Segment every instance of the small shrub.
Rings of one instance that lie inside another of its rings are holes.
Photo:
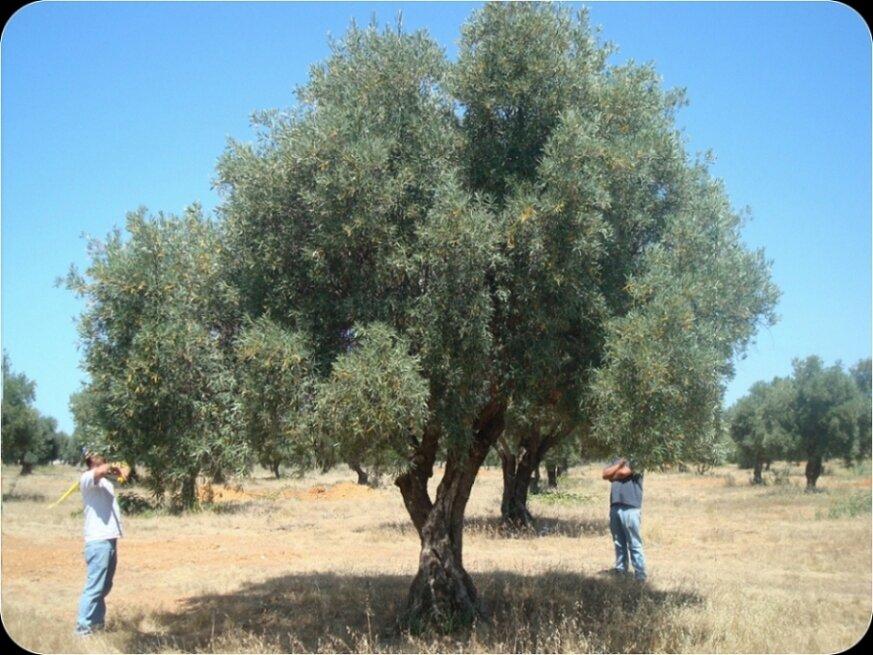
[[[790,484],[790,468],[786,466],[783,468],[772,468],[770,472],[771,475],[772,484],[781,486]]]
[[[819,510],[816,514],[816,518],[840,519],[841,518],[853,518],[871,512],[871,498],[869,493],[865,492],[858,492],[836,498],[826,512]]]
[[[132,515],[134,514],[141,515],[153,512],[157,509],[155,503],[140,495],[133,493],[118,493],[117,498],[119,506],[124,514]]]
[[[557,490],[549,490],[536,495],[537,500],[543,503],[551,505],[576,505],[586,503],[593,499],[591,495],[574,492]]]

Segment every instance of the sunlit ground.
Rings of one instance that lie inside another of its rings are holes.
[[[464,558],[490,614],[490,621],[447,638],[405,635],[394,623],[417,565],[418,545],[397,489],[385,481],[378,489],[356,486],[351,470],[275,480],[263,472],[243,482],[242,490],[215,490],[215,503],[189,515],[175,516],[144,507],[126,516],[115,586],[108,600],[108,632],[83,640],[72,636],[77,599],[83,583],[80,499],[76,495],[54,509],[48,507],[77,477],[72,467],[44,467],[21,479],[15,467],[2,468],[2,618],[8,632],[21,645],[36,652],[222,652],[355,651],[835,652],[848,648],[866,631],[871,615],[870,466],[848,469],[834,461],[819,482],[822,493],[804,494],[802,468],[775,464],[764,487],[749,486],[749,472],[728,466],[706,473],[649,473],[646,478],[642,528],[651,580],[644,588],[603,574],[613,559],[607,521],[607,489],[595,465],[572,469],[555,492],[534,497],[530,507],[539,520],[540,535],[508,535],[499,529],[500,471],[482,470],[469,503]]]

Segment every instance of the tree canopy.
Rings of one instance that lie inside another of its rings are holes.
[[[186,506],[194,502],[197,474],[244,469],[248,446],[239,434],[235,379],[230,364],[231,338],[238,322],[234,291],[223,282],[222,242],[218,227],[203,217],[199,207],[194,206],[182,217],[160,215],[150,219],[143,210],[127,215],[127,240],[118,229],[105,241],[90,242],[91,264],[83,275],[72,269],[67,279],[68,286],[89,301],[78,326],[85,353],[84,366],[91,377],[73,413],[83,418],[91,437],[101,443],[109,456],[146,464],[150,473],[148,480],[158,494],[169,491],[175,500]]]
[[[736,444],[741,463],[748,462],[754,469],[754,482],[758,484],[763,483],[762,472],[764,464],[775,459],[787,457],[795,451],[792,405],[794,401],[794,390],[791,380],[786,378],[775,378],[770,383],[760,382],[753,385],[748,395],[740,399],[731,409],[729,415],[731,436]]]
[[[762,483],[761,464],[779,458],[806,460],[807,488],[813,490],[823,470],[823,460],[837,456],[849,462],[869,457],[871,416],[870,359],[862,360],[846,371],[839,362],[827,367],[818,355],[794,360],[792,376],[754,384],[747,395],[737,401],[729,410],[730,432],[738,447],[741,465],[745,463],[754,467],[754,482]]]
[[[870,404],[863,399],[861,390],[850,375],[845,372],[839,362],[831,366],[825,366],[820,357],[811,356],[804,359],[796,359],[793,363],[794,400],[792,410],[792,419],[795,427],[798,453],[807,460],[806,471],[808,489],[814,489],[818,478],[822,471],[822,460],[832,457],[842,457],[852,459],[863,451],[860,441],[862,424],[870,424]]]
[[[241,411],[240,422],[247,441],[259,463],[268,468],[278,477],[280,465],[289,465],[298,470],[308,469],[315,461],[315,442],[310,433],[309,419],[313,397],[312,358],[306,335],[286,331],[265,315],[244,327],[236,341],[235,351],[238,386],[238,399]]]

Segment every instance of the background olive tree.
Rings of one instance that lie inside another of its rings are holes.
[[[84,367],[91,378],[83,391],[88,404],[79,415],[87,417],[90,435],[102,441],[111,457],[144,464],[148,470],[147,482],[157,494],[169,493],[174,504],[190,506],[196,501],[196,482],[199,475],[221,476],[224,471],[243,470],[248,446],[240,435],[235,376],[229,366],[233,340],[239,324],[234,290],[224,283],[221,234],[218,226],[204,218],[198,206],[194,206],[181,217],[160,215],[149,218],[143,210],[127,215],[126,236],[117,228],[106,240],[89,243],[90,264],[83,274],[71,269],[66,285],[87,300],[78,326],[84,351]]]
[[[21,475],[29,475],[36,464],[45,464],[62,457],[69,439],[68,435],[57,430],[57,421],[52,417],[42,415],[35,407],[36,383],[21,372],[14,372],[8,355],[4,352],[2,356],[2,429],[2,463],[21,465]]]
[[[873,382],[871,382],[871,358],[866,358],[858,361],[849,371],[860,393],[860,404],[858,414],[859,420],[858,429],[857,450],[854,454],[857,459],[870,458],[871,454],[871,419],[873,412]]]
[[[737,401],[729,412],[730,434],[736,445],[740,465],[746,465],[753,468],[753,484],[763,484],[762,474],[765,464],[777,459],[784,459],[796,451],[795,427],[792,421],[792,404],[794,400],[794,390],[791,380],[787,378],[775,378],[770,382],[758,382],[753,385],[747,395]]]
[[[797,456],[806,459],[806,470],[807,490],[814,490],[818,479],[823,470],[823,460],[832,457],[840,457],[850,460],[858,457],[868,446],[861,446],[860,440],[862,436],[861,424],[870,424],[870,407],[852,376],[847,373],[838,362],[826,367],[820,357],[810,356],[804,359],[794,359],[792,380],[794,388],[794,396],[791,411],[797,442]]]
[[[747,395],[737,401],[728,412],[731,435],[736,443],[740,465],[754,467],[753,483],[762,483],[761,468],[774,459],[806,460],[807,490],[814,490],[826,459],[838,457],[849,463],[869,458],[871,416],[870,359],[862,360],[846,371],[839,362],[827,367],[818,355],[793,360],[793,371],[790,378],[776,378],[770,383],[756,382]]]
[[[278,479],[281,466],[286,465],[300,471],[310,468],[314,462],[315,443],[312,437],[309,423],[311,408],[314,398],[314,379],[311,372],[312,355],[305,335],[286,331],[265,315],[244,328],[235,343],[236,371],[241,425],[247,441],[259,463],[269,469]]]

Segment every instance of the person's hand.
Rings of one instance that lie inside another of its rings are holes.
[[[107,474],[116,478],[118,481],[123,483],[126,479],[126,476],[123,471],[122,467],[115,465],[111,465],[108,470]]]

